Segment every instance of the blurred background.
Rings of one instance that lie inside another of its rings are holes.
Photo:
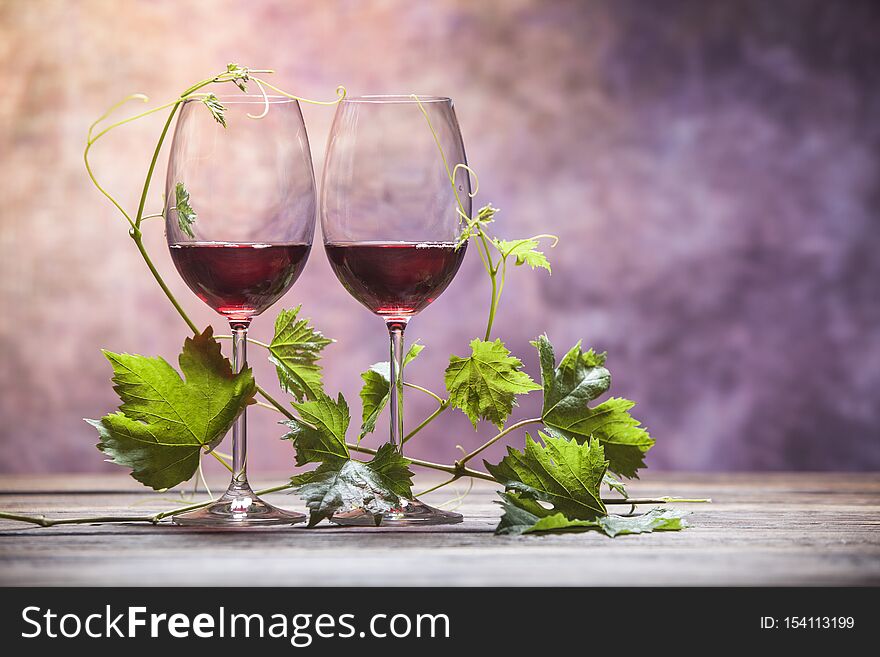
[[[528,341],[545,330],[561,353],[579,339],[609,354],[613,394],[638,400],[635,412],[658,441],[647,460],[650,468],[695,470],[806,469],[872,470],[880,467],[880,19],[880,3],[848,1],[538,1],[232,1],[0,0],[0,200],[0,412],[1,472],[120,471],[95,450],[96,433],[80,418],[101,416],[118,406],[100,348],[175,359],[187,331],[150,276],[129,238],[124,221],[87,180],[81,157],[87,126],[117,99],[136,90],[161,103],[230,62],[277,69],[276,84],[307,97],[330,99],[339,83],[352,94],[416,92],[454,97],[471,166],[480,174],[479,206],[489,201],[501,208],[496,231],[508,239],[554,231],[562,241],[549,252],[554,273],[513,270],[495,329],[535,377],[538,363]],[[253,337],[269,339],[276,310],[301,303],[316,325],[338,341],[324,352],[327,389],[342,390],[359,418],[359,372],[387,357],[385,328],[342,289],[317,246],[300,280],[278,305],[253,323]],[[466,354],[468,341],[484,330],[489,289],[476,252],[472,249],[456,280],[439,300],[411,323],[407,336],[428,346],[407,374],[415,382],[440,391],[449,353]],[[131,209],[137,198],[162,119],[150,119],[117,131],[96,147],[93,162],[99,178]],[[411,444],[410,455],[451,462],[458,444],[472,449],[494,433],[490,425],[476,432],[458,411],[447,413]],[[292,451],[274,414],[257,407],[250,412],[253,476],[292,469]],[[172,267],[159,223],[147,224],[147,241],[158,267],[201,325],[224,323],[187,290]],[[333,109],[305,106],[318,180]],[[434,409],[431,399],[410,390],[406,410],[410,427]],[[259,381],[276,391],[273,368],[250,352]],[[515,418],[536,413],[540,395],[523,398]],[[165,155],[147,209],[159,209]]]

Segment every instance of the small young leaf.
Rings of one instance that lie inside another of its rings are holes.
[[[366,462],[350,459],[327,461],[314,470],[292,478],[293,490],[303,498],[310,510],[309,527],[314,526],[323,519],[332,517],[336,513],[350,511],[361,508],[379,518],[385,513],[401,505],[401,501],[411,497],[412,478],[413,474],[409,469],[410,461],[404,458],[394,446],[389,443],[381,446],[371,461]]]
[[[225,116],[226,108],[212,92],[202,98],[202,101],[208,109],[215,120],[225,128],[227,127]]]
[[[222,354],[209,326],[204,332],[186,340],[179,361],[185,381],[165,359],[103,352],[113,366],[114,387],[122,402],[119,411],[98,420],[86,420],[98,430],[101,439],[97,448],[107,454],[113,462],[132,468],[132,477],[157,490],[169,488],[191,478],[198,466],[202,450],[220,442],[242,410],[254,400],[255,384],[250,368],[234,375],[229,362]]]
[[[629,497],[625,484],[609,473],[606,473],[603,483],[608,486],[610,490],[615,491],[622,495],[625,498]]]
[[[528,265],[533,269],[540,267],[545,269],[551,273],[551,266],[544,253],[536,249],[539,245],[539,241],[534,239],[525,239],[510,241],[502,240],[495,238],[492,243],[500,253],[505,257],[515,256],[516,260],[516,265],[520,266],[524,264]]]
[[[242,92],[247,92],[247,88],[246,84],[249,80],[249,68],[241,66],[232,62],[227,65],[227,74],[230,74],[232,82],[237,85]]]
[[[317,364],[322,350],[329,344],[333,342],[311,326],[308,319],[298,319],[301,305],[291,310],[282,310],[276,319],[274,336],[269,346],[269,359],[276,367],[277,375],[282,389],[294,395],[299,402],[305,399],[317,399],[323,391],[321,367]]]
[[[375,430],[375,426],[379,415],[388,402],[390,389],[388,362],[375,363],[371,368],[360,374],[364,383],[359,394],[362,401],[362,423],[359,435],[359,440],[369,433]]]
[[[524,394],[540,388],[525,372],[521,371],[522,363],[518,358],[512,357],[500,339],[490,342],[475,339],[470,344],[473,353],[467,358],[452,356],[445,372],[445,383],[449,396],[450,404],[462,410],[476,427],[478,421],[482,419],[490,421],[500,429],[505,423],[515,404],[515,395]]]
[[[493,222],[495,214],[500,211],[498,208],[493,207],[491,203],[489,203],[479,209],[476,221],[482,225],[486,225]]]
[[[470,238],[479,234],[480,230],[485,228],[488,224],[493,222],[495,214],[500,210],[494,207],[490,203],[479,209],[476,219],[466,218],[467,225],[460,235],[456,245],[456,249],[469,240]]]
[[[390,393],[390,364],[387,360],[373,365],[366,371],[361,374],[364,384],[360,393],[363,409],[361,430],[359,436],[359,440],[375,429],[375,424],[379,415],[389,401]],[[425,347],[415,342],[410,348],[404,359],[404,367],[417,357]]]
[[[600,487],[607,467],[602,446],[596,440],[581,444],[575,441],[541,435],[544,445],[539,444],[527,434],[524,453],[508,446],[508,455],[499,463],[495,465],[484,462],[492,476],[508,490],[518,493],[520,497],[553,504],[553,512],[559,512],[572,519],[590,520],[607,513],[600,496]]]
[[[350,454],[345,442],[345,435],[350,422],[349,408],[341,392],[336,401],[321,392],[315,400],[292,404],[299,414],[300,418],[282,422],[292,430],[282,438],[293,441],[296,451],[296,465],[304,465],[313,462],[328,462],[332,463],[350,458]]]
[[[175,205],[173,209],[177,211],[178,223],[180,229],[191,238],[195,237],[192,227],[197,218],[197,214],[190,204],[190,195],[183,182],[177,182],[175,188]]]

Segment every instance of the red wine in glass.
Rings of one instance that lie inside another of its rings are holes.
[[[359,242],[355,243],[331,243],[324,245],[328,258],[337,277],[349,293],[375,314],[387,317],[408,317],[419,312],[432,302],[445,290],[456,274],[465,256],[466,242],[457,248],[455,243],[447,242]]]
[[[311,247],[307,244],[275,244],[208,242],[187,242],[170,245],[170,252],[175,265],[182,278],[194,293],[214,310],[232,319],[246,320],[263,312],[287,292],[300,275],[305,265]]]

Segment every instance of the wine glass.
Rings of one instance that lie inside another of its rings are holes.
[[[329,139],[322,184],[321,222],[327,256],[339,281],[355,299],[384,320],[390,336],[390,441],[401,451],[403,442],[403,388],[402,371],[405,329],[409,320],[436,299],[452,281],[465,255],[466,243],[457,244],[464,228],[458,207],[470,215],[470,182],[466,170],[455,164],[466,165],[464,146],[451,99],[445,97],[389,95],[350,97],[338,104]],[[447,524],[461,522],[462,515],[436,509],[416,500],[405,500],[401,507],[383,515],[382,522],[389,525]],[[338,524],[374,525],[374,516],[360,509],[333,516]]]
[[[313,240],[316,209],[315,184],[308,138],[298,102],[281,96],[237,95],[217,97],[225,109],[225,129],[199,99],[186,102],[182,107],[174,135],[166,178],[166,236],[173,262],[184,281],[199,298],[229,321],[232,333],[233,369],[237,373],[246,367],[247,330],[252,319],[277,301],[295,282],[304,268]],[[297,523],[306,519],[302,514],[281,510],[257,498],[247,481],[247,422],[244,410],[233,425],[232,481],[222,498],[204,508],[174,516],[175,524],[234,527]]]

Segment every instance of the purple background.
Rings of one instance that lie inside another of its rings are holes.
[[[0,108],[0,351],[1,472],[115,470],[94,450],[95,432],[80,419],[109,413],[117,404],[99,348],[164,356],[173,362],[187,332],[140,262],[121,219],[87,182],[80,156],[87,127],[113,100],[140,90],[161,102],[231,61],[276,69],[278,84],[309,97],[330,98],[340,82],[352,93],[434,93],[454,96],[471,164],[481,175],[480,204],[490,201],[502,209],[496,229],[506,238],[556,231],[563,241],[550,253],[555,273],[511,272],[496,331],[536,376],[536,359],[528,341],[545,329],[560,351],[579,340],[609,352],[614,394],[639,400],[636,412],[659,442],[647,460],[652,469],[877,469],[880,465],[880,293],[880,10],[871,2],[294,2],[0,1],[0,62],[5,78]],[[325,352],[327,389],[342,390],[359,418],[359,372],[386,355],[384,327],[338,286],[318,246],[299,282],[280,305],[304,304],[306,314],[337,342]],[[407,336],[429,346],[410,370],[412,380],[440,391],[448,353],[466,354],[468,341],[483,332],[488,286],[474,249],[448,292],[413,322]],[[161,123],[153,119],[120,131],[98,146],[93,162],[104,183],[132,208]],[[488,425],[475,434],[462,414],[449,412],[412,444],[411,455],[450,462],[458,444],[470,449],[494,433]],[[253,409],[251,465],[258,473],[290,470],[293,456],[274,415]],[[223,324],[182,285],[169,260],[160,224],[152,224],[147,239],[159,267],[200,324]],[[319,175],[332,110],[307,106],[304,111]],[[406,401],[409,426],[434,409],[431,400],[411,391]],[[252,351],[257,377],[274,390],[273,371]],[[254,324],[254,337],[270,338],[273,310]],[[540,395],[531,395],[514,416],[534,414]],[[147,209],[160,206],[160,185],[154,186]]]

